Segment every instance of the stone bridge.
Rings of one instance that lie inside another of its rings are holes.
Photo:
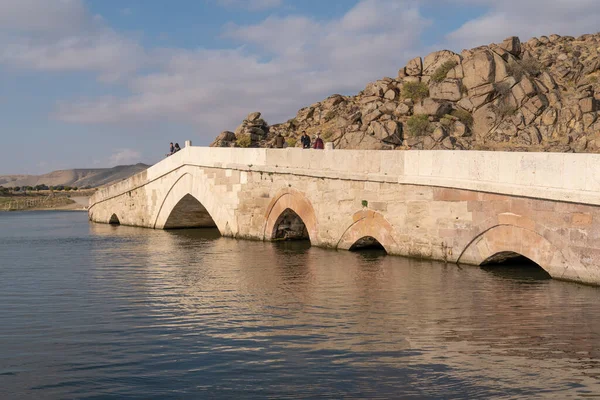
[[[475,265],[521,255],[535,262],[554,278],[600,285],[600,155],[583,154],[458,151],[392,151],[212,148],[188,146],[181,151],[129,179],[100,190],[90,199],[89,214],[90,221],[163,229],[202,227],[217,227],[221,234],[228,237],[261,240],[305,238],[316,246],[338,249],[347,249],[378,244],[390,254]]]

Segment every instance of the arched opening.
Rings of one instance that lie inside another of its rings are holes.
[[[311,240],[306,226],[301,217],[289,208],[288,208],[283,211],[275,222],[272,234],[273,240],[283,240],[287,241],[292,240]]]
[[[116,214],[112,214],[109,220],[109,224],[112,225],[120,225],[120,221]]]
[[[364,236],[356,241],[349,249],[351,251],[366,251],[383,252],[387,253],[383,245],[375,238],[371,236]]]
[[[487,258],[480,264],[481,268],[494,274],[502,277],[511,278],[516,278],[530,280],[551,279],[551,275],[539,265],[530,259],[518,253],[510,251],[501,251]]]
[[[189,194],[187,194],[178,202],[171,212],[164,226],[164,229],[176,229],[199,228],[215,228],[217,225],[206,209],[196,198]]]

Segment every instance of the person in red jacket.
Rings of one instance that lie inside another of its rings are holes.
[[[314,142],[313,149],[324,149],[324,143],[320,136],[320,133],[317,133],[317,137]]]

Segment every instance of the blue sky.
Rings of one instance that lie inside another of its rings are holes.
[[[0,0],[0,132],[3,152],[0,161],[0,174],[42,173],[57,169],[103,167],[139,162],[153,163],[164,157],[169,141],[193,140],[195,145],[207,145],[221,130],[233,130],[250,111],[261,111],[268,122],[277,123],[293,117],[298,109],[336,93],[355,94],[370,81],[393,75],[412,57],[445,48],[455,51],[500,41],[509,35],[519,35],[522,39],[554,33],[574,35],[597,32],[600,8],[597,0],[317,0],[181,0],[177,1],[119,0]]]

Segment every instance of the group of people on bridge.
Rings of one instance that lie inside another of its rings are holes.
[[[178,143],[173,144],[173,142],[170,142],[170,146],[169,153],[165,156],[169,156],[172,155],[181,150],[181,149]]]
[[[309,148],[318,149],[324,149],[324,143],[318,132],[315,138],[314,143],[311,143],[311,138],[307,135],[306,131],[302,131],[302,135],[300,139],[303,149],[311,149]],[[275,138],[274,145],[275,148],[284,148],[286,143],[284,137],[279,132]]]

